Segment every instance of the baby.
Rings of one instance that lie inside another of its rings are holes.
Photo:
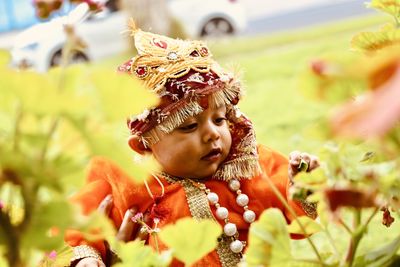
[[[283,156],[268,148],[257,145],[251,121],[242,114],[236,105],[243,94],[240,82],[234,75],[226,72],[213,60],[210,52],[204,42],[177,40],[139,30],[132,29],[138,54],[119,68],[119,72],[125,72],[141,80],[146,87],[156,93],[160,99],[160,104],[127,121],[130,131],[129,146],[140,154],[151,153],[161,166],[162,172],[151,175],[151,179],[143,185],[136,184],[119,168],[107,159],[99,158],[93,159],[89,168],[87,184],[73,199],[82,205],[84,213],[89,213],[100,205],[100,209],[105,210],[118,228],[121,239],[128,240],[135,237],[141,228],[130,219],[138,212],[145,213],[153,222],[155,218],[159,228],[185,217],[192,217],[197,220],[211,219],[220,223],[223,230],[216,249],[197,262],[193,266],[237,266],[244,252],[250,226],[264,210],[273,207],[281,209],[289,223],[293,217],[273,192],[266,179],[270,179],[298,215],[316,216],[314,206],[304,201],[293,201],[288,198],[288,191],[297,172],[301,160],[307,161],[309,172],[318,166],[318,159],[303,153],[295,152],[291,154],[289,161]],[[70,231],[65,238],[74,249],[75,256],[72,260],[73,266],[104,266],[107,261],[107,249],[104,242],[86,242],[78,232]],[[184,266],[181,262],[174,260],[171,266]],[[151,246],[155,246],[153,239],[149,238],[145,242]],[[163,244],[158,244],[161,251],[168,248]]]

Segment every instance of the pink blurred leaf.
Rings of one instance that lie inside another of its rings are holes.
[[[342,106],[336,111],[331,119],[331,123],[334,131],[337,134],[350,137],[359,137],[363,138],[377,136],[381,136],[387,132],[399,122],[400,114],[400,65],[398,62],[396,69],[393,75],[375,91],[369,92],[357,98],[357,99]]]

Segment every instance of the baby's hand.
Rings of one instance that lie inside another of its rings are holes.
[[[289,165],[288,170],[289,178],[292,183],[294,178],[299,172],[304,171],[309,172],[319,167],[319,161],[317,157],[313,155],[311,155],[307,153],[296,151],[294,151],[290,153],[289,158]]]
[[[88,257],[80,260],[75,266],[76,267],[106,267],[104,263],[100,260],[94,258]]]
[[[126,211],[123,220],[117,233],[116,238],[121,241],[127,242],[133,240],[137,238],[144,240],[147,238],[148,234],[146,231],[141,231],[140,226],[136,233],[134,230],[136,223],[131,219],[136,215],[137,211],[137,207],[132,207]],[[107,195],[102,201],[98,207],[98,211],[108,217],[113,206],[113,199],[112,195]],[[148,213],[145,213],[143,220],[148,225],[150,220]]]

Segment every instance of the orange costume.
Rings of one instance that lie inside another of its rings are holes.
[[[197,262],[194,266],[236,266],[242,255],[250,224],[259,217],[263,210],[273,207],[280,208],[290,223],[293,218],[273,192],[266,180],[268,176],[293,208],[297,214],[313,216],[312,206],[305,202],[295,202],[288,199],[288,189],[290,185],[288,178],[288,159],[269,149],[257,145],[251,121],[240,112],[236,105],[241,97],[242,88],[238,79],[231,74],[226,72],[212,59],[210,52],[204,42],[177,40],[139,30],[132,29],[138,54],[118,68],[120,72],[125,72],[143,81],[144,85],[159,96],[160,104],[127,121],[131,135],[128,144],[138,152],[160,141],[158,132],[170,133],[188,118],[201,113],[210,106],[217,107],[226,106],[226,117],[232,139],[232,143],[229,153],[213,175],[207,179],[196,180],[186,177],[176,178],[164,173],[157,174],[148,180],[148,186],[135,184],[122,170],[107,159],[97,158],[91,162],[86,186],[72,200],[81,203],[85,214],[95,210],[107,194],[112,194],[114,205],[110,216],[117,228],[121,225],[125,212],[132,207],[137,207],[139,212],[150,212],[151,217],[159,219],[159,229],[184,217],[192,217],[197,220],[210,219],[218,221],[225,230],[219,239],[217,248]],[[65,238],[73,248],[87,243],[78,232],[70,231]],[[89,243],[105,258],[106,250],[104,242]],[[151,237],[147,242],[152,247],[154,242]],[[175,260],[173,266],[183,265]],[[159,249],[166,249],[165,245],[161,244]],[[81,259],[86,255],[75,257]]]
[[[154,213],[159,214],[160,220],[159,227],[172,223],[181,218],[193,216],[188,203],[188,198],[203,199],[214,218],[216,209],[209,206],[206,194],[198,188],[194,196],[188,196],[187,192],[196,187],[190,182],[181,183],[174,181],[169,181],[161,176],[159,177],[163,184],[165,192],[163,198],[157,199],[162,194],[160,185],[155,179],[149,180],[149,187],[155,199],[150,196],[144,185],[135,185],[127,174],[107,159],[97,158],[92,160],[89,170],[86,186],[74,197],[73,201],[80,203],[86,214],[96,209],[108,193],[113,195],[114,205],[110,216],[118,229],[121,223],[126,210],[133,206],[137,207],[140,212],[150,211],[157,201]],[[289,182],[287,177],[288,167],[287,159],[281,155],[263,146],[259,146],[259,160],[263,173],[252,178],[241,181],[241,190],[250,197],[249,208],[255,212],[257,218],[266,209],[273,207],[281,209],[284,213],[289,223],[293,218],[272,191],[262,176],[267,175],[275,184],[283,196],[287,197],[288,193]],[[217,180],[206,180],[205,186],[219,195],[219,203],[230,211],[230,220],[237,225],[240,240],[247,240],[247,236],[250,225],[243,220],[242,215],[243,211],[236,203],[236,194],[229,189],[225,181]],[[197,262],[195,266],[221,266],[222,258],[230,266],[229,262],[236,262],[235,253],[218,253],[218,249],[213,251]],[[313,210],[304,202],[288,201],[298,215],[308,215],[313,216]],[[67,242],[72,246],[88,244],[78,232],[70,231],[66,238]],[[103,242],[89,244],[100,252],[104,259],[105,253],[105,247]],[[183,266],[175,260],[172,266]],[[153,246],[153,239],[149,238],[148,243]],[[202,209],[202,206],[194,206],[193,209]],[[166,249],[162,243],[159,248]],[[223,227],[222,221],[216,220],[220,222]]]

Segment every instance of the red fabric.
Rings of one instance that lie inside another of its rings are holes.
[[[221,81],[217,75],[211,71],[206,73],[202,73],[190,70],[187,74],[181,77],[173,79],[168,79],[165,85],[165,91],[160,97],[159,95],[160,101],[156,108],[150,110],[146,119],[128,119],[127,123],[132,135],[136,134],[141,135],[153,128],[168,117],[168,116],[183,108],[189,103],[195,100],[205,108],[208,103],[207,96],[211,94],[224,89],[226,85],[225,83]],[[233,101],[232,99],[232,104],[238,102],[238,97],[237,95]],[[198,78],[193,79],[194,76]],[[200,101],[204,99],[207,101]],[[165,114],[162,117],[161,114]]]
[[[137,206],[140,212],[144,212],[153,206],[153,200],[148,193],[144,185],[137,185],[119,168],[107,159],[101,158],[96,158],[90,163],[87,184],[79,193],[74,196],[73,201],[81,204],[85,213],[95,210],[104,197],[108,194],[113,194],[114,204],[110,217],[118,228],[121,223],[125,211],[132,206]],[[282,210],[289,223],[293,218],[275,195],[265,180],[265,174],[272,180],[284,197],[287,197],[288,187],[288,161],[285,157],[270,149],[259,146],[259,159],[262,170],[261,174],[249,180],[241,180],[241,191],[249,196],[249,209],[253,210],[258,218],[263,210],[274,207]],[[158,201],[157,209],[164,215],[159,224],[160,228],[181,218],[191,216],[183,187],[179,184],[169,184],[162,179],[166,194]],[[236,204],[236,193],[231,191],[223,180],[210,180],[205,183],[208,188],[219,196],[219,203],[228,209],[230,221],[237,225],[240,240],[247,240],[249,224],[242,219],[243,209]],[[215,249],[195,264],[195,266],[220,266],[219,259]],[[71,231],[66,235],[66,241],[72,246],[83,244],[88,244],[77,232]],[[153,196],[161,196],[161,187],[155,179],[150,179],[149,184]],[[288,201],[298,215],[306,215],[296,202]],[[89,243],[99,250],[104,258],[105,248],[102,242]],[[172,266],[184,266],[179,262],[174,260]],[[147,243],[154,247],[154,241],[150,238]],[[161,250],[166,249],[165,244],[158,244]],[[222,227],[223,222],[218,220]],[[216,210],[212,208],[214,215]]]

